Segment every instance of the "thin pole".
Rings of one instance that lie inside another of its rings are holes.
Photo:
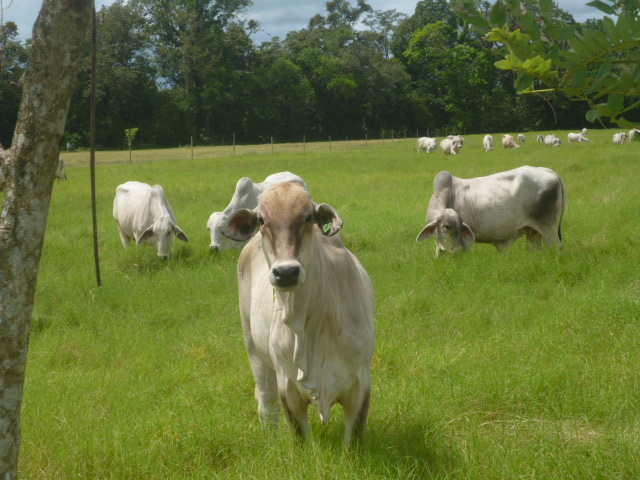
[[[96,70],[97,46],[96,19],[95,0],[94,2],[92,16],[92,60],[91,83],[90,125],[90,150],[90,167],[91,189],[92,214],[93,228],[93,246],[97,285],[99,288],[102,284],[101,280],[98,243],[97,210],[96,205],[95,158],[96,132]]]
[[[306,134],[303,134],[303,152],[306,152]]]
[[[331,141],[331,137],[329,136],[328,138],[330,150],[332,150]]]
[[[271,135],[271,149],[273,155],[274,152],[274,147],[273,138]]]
[[[194,156],[193,143],[193,136],[190,136],[191,153],[191,158],[193,161]]]
[[[233,132],[233,147],[232,152],[233,150],[233,154],[235,157],[235,132]]]

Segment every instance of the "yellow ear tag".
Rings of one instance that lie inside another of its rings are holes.
[[[273,290],[273,303],[277,302],[276,301],[276,293],[274,288]]]

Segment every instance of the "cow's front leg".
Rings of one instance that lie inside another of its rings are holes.
[[[280,398],[287,421],[289,425],[295,433],[301,440],[306,441],[311,439],[311,435],[307,417],[308,401],[301,396],[293,381],[287,380],[284,388],[280,390]]]
[[[249,353],[249,357],[252,371],[256,383],[255,390],[255,398],[258,403],[258,411],[260,420],[263,425],[277,427],[279,419],[279,411],[277,381],[275,371],[270,366],[260,359],[257,355]]]
[[[132,238],[125,233],[119,228],[119,233],[121,240],[122,244],[126,250],[129,246]]]

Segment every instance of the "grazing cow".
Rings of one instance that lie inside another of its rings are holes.
[[[483,139],[483,146],[486,152],[493,150],[494,140],[492,136],[490,135],[485,135]]]
[[[226,237],[222,233],[222,227],[228,218],[237,210],[242,208],[253,209],[258,205],[260,195],[267,189],[276,184],[284,182],[291,182],[298,183],[308,190],[306,183],[299,176],[287,171],[271,174],[262,183],[255,183],[249,177],[244,177],[239,180],[236,185],[235,190],[230,202],[223,212],[213,212],[208,220],[207,227],[210,232],[211,241],[209,246],[213,250],[223,250],[233,248],[242,248],[246,242],[238,242]]]
[[[537,137],[537,143],[543,143],[544,145],[545,141],[545,137],[541,134],[540,133]]]
[[[589,142],[589,139],[585,137],[585,136],[582,132],[580,133],[568,133],[568,143],[585,143]]]
[[[55,174],[55,178],[58,180],[64,179],[66,180],[67,178],[66,173],[66,169],[64,161],[61,157],[59,160],[56,170]]]
[[[545,145],[555,147],[559,147],[561,144],[561,140],[557,137],[555,135],[551,134],[552,135],[547,135],[544,137],[544,141]]]
[[[461,137],[455,136],[456,137],[447,138],[443,139],[440,143],[441,151],[442,149],[443,154],[448,155],[457,155],[462,147],[463,145],[463,141]]]
[[[440,172],[434,179],[434,191],[427,208],[426,225],[415,240],[419,242],[436,235],[436,257],[443,252],[455,252],[461,250],[471,250],[474,242],[493,244],[500,252],[523,235],[527,235],[527,243],[531,246],[540,246],[543,239],[547,246],[554,246],[562,250],[561,227],[565,204],[565,186],[558,174],[547,168],[526,166],[484,177],[465,179],[459,178],[446,171]]]
[[[520,145],[516,144],[515,140],[513,136],[508,134],[504,134],[506,135],[503,135],[502,142],[504,149],[520,148]]]
[[[310,439],[307,411],[309,403],[316,405],[323,425],[329,421],[332,405],[337,402],[343,405],[345,426],[345,443],[362,437],[368,414],[371,383],[370,368],[374,347],[374,324],[375,302],[372,284],[364,268],[357,259],[344,245],[338,232],[343,224],[338,212],[331,205],[314,203],[303,186],[293,183],[281,183],[264,191],[255,210],[241,209],[232,214],[223,228],[223,233],[241,243],[255,235],[243,249],[238,262],[238,275],[240,307],[245,343],[256,384],[255,391],[260,419],[266,424],[277,424],[279,415],[278,396],[289,425],[303,439]]]
[[[417,142],[417,152],[419,153],[425,151],[428,153],[432,153],[436,151],[437,147],[437,139],[429,137],[420,137]]]
[[[176,224],[176,217],[165,195],[163,188],[159,185],[151,186],[147,184],[134,181],[129,181],[117,187],[113,208],[113,216],[117,223],[122,243],[125,248],[129,247],[131,239],[135,239],[137,244],[146,243],[157,247],[157,256],[168,257],[173,241],[174,234],[180,241],[189,242],[188,238],[181,228]]]
[[[613,143],[616,145],[623,145],[625,142],[627,138],[627,134],[624,132],[620,132],[613,135]]]
[[[630,143],[637,142],[636,135],[640,134],[640,130],[638,129],[631,129],[628,136]]]
[[[524,134],[519,134],[517,135],[518,143],[522,144],[526,142],[526,138]]]

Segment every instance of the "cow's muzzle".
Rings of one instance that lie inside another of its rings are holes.
[[[277,288],[288,288],[295,287],[304,282],[304,271],[299,263],[294,262],[275,265],[274,266],[271,271],[270,277],[270,281],[273,286]]]

